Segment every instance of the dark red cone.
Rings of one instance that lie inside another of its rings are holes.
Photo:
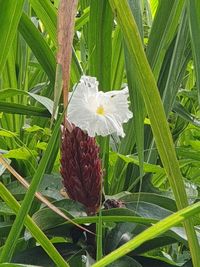
[[[61,174],[63,178],[63,183],[67,193],[70,198],[80,202],[86,206],[88,215],[95,214],[98,210],[100,205],[101,187],[102,172],[101,165],[101,161],[99,157],[99,148],[96,143],[95,138],[89,137],[88,134],[83,131],[78,127],[74,127],[72,131],[64,130],[61,149]]]

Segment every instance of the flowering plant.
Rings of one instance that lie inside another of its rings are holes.
[[[98,83],[95,77],[83,76],[78,84],[74,89],[68,108],[68,119],[73,125],[71,130],[63,129],[63,136],[61,150],[61,172],[63,179],[63,183],[70,198],[78,201],[85,205],[88,214],[94,214],[97,212],[100,205],[101,185],[102,176],[101,161],[99,157],[99,148],[96,143],[94,138],[96,134],[104,136],[115,133],[123,137],[124,133],[122,124],[127,121],[132,117],[132,113],[128,108],[128,92],[127,88],[121,91],[101,92],[98,91]]]
[[[132,113],[129,109],[128,96],[128,88],[122,89],[124,90],[106,92],[98,91],[98,82],[95,77],[86,76],[82,76],[80,82],[75,86],[70,99],[68,107],[68,120],[78,127],[87,132],[89,136],[93,137],[96,135],[106,136],[115,133],[120,136],[125,137],[122,124],[128,121],[132,117]]]

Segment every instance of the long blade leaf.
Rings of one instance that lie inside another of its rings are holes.
[[[151,125],[158,151],[169,179],[172,189],[174,193],[178,208],[180,209],[188,206],[188,201],[183,181],[175,151],[173,142],[169,127],[166,118],[164,110],[155,79],[153,75],[144,52],[143,47],[135,21],[130,9],[127,1],[110,0],[110,3],[117,17],[118,22],[122,29],[127,47],[128,47],[132,61],[135,66],[135,71],[138,78],[138,82],[140,83],[140,88],[151,123]],[[188,220],[185,224],[187,234],[191,253],[193,260],[194,266],[200,266],[200,261],[199,246],[192,220]]]

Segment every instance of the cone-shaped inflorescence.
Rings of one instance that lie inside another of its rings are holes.
[[[95,138],[89,137],[88,134],[83,131],[77,127],[73,127],[73,129],[70,133],[66,128],[63,133],[61,152],[61,174],[63,178],[63,183],[67,193],[70,198],[80,202],[86,206],[88,215],[95,214],[98,210],[100,205],[101,189],[101,182],[102,176],[101,161],[99,157],[99,148],[96,143]]]

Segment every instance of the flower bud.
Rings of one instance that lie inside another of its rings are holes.
[[[101,161],[99,157],[99,148],[96,143],[95,138],[91,137],[86,133],[77,127],[73,127],[73,129],[70,133],[66,128],[63,132],[63,135],[61,149],[61,174],[63,178],[63,183],[67,193],[70,198],[81,203],[85,205],[87,210],[88,215],[95,214],[98,210],[100,205],[101,193],[101,184],[102,174]]]

